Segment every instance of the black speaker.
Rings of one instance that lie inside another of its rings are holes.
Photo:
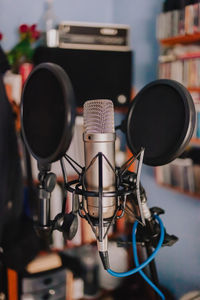
[[[33,59],[35,65],[44,62],[52,62],[61,66],[66,72],[70,78],[76,95],[77,105],[82,107],[85,101],[95,99],[111,99],[116,107],[125,106],[129,103],[131,95],[132,77],[132,51],[116,51],[73,49],[38,47],[35,51]]]

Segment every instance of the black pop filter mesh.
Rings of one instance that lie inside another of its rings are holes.
[[[34,157],[39,161],[45,163],[50,163],[62,157],[62,156],[66,151],[70,144],[73,132],[74,118],[74,95],[70,80],[62,68],[54,64],[45,63],[38,66],[30,75],[25,86],[22,98],[22,129],[24,138],[26,145]]]
[[[134,99],[129,111],[127,121],[127,141],[132,153],[136,155],[141,150],[141,146],[145,148],[144,159],[144,163],[148,165],[155,166],[162,165],[168,163],[180,155],[192,137],[195,125],[195,110],[192,98],[186,88],[177,82],[170,80],[158,80],[151,83],[142,89]]]
[[[62,129],[64,125],[65,111],[63,108],[64,107],[64,103],[62,95],[62,92],[59,88],[59,83],[54,79],[54,75],[46,70],[41,70],[39,74],[34,74],[31,81],[30,81],[24,94],[27,100],[24,104],[24,124],[26,136],[32,151],[42,158],[48,157],[50,154],[55,152],[62,135]],[[48,89],[48,98],[46,95]]]

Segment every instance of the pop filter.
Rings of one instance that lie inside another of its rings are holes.
[[[26,145],[28,149],[37,161],[43,166],[51,163],[61,158],[67,150],[70,144],[72,137],[75,118],[75,98],[71,82],[65,71],[58,65],[51,63],[42,63],[33,70],[27,80],[22,94],[21,113],[22,134]]]
[[[173,160],[181,154],[189,142],[192,136],[194,131],[196,115],[193,101],[191,96],[185,87],[176,81],[163,79],[152,82],[143,88],[136,96],[129,109],[126,122],[126,132],[127,142],[131,152],[135,155],[140,151],[142,147],[145,148],[144,157],[144,163],[151,166],[157,166],[166,164]]]

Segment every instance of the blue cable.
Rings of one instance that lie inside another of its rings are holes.
[[[132,239],[134,256],[136,259],[135,263],[138,262],[138,264],[136,264],[136,268],[126,272],[117,272],[110,270],[112,269],[107,269],[107,272],[111,275],[117,277],[126,277],[134,274],[139,271],[141,271],[141,275],[145,280],[148,279],[147,282],[152,286],[153,290],[155,286],[156,287],[155,291],[158,292],[158,293],[163,300],[165,299],[164,295],[162,293],[149,279],[141,270],[142,269],[148,265],[155,257],[157,253],[161,247],[164,240],[165,232],[164,226],[161,219],[157,216],[154,217],[158,220],[160,227],[160,238],[158,243],[157,246],[153,252],[148,258],[149,259],[145,260],[140,266],[139,264],[137,256],[136,237],[136,233],[138,222],[136,221],[133,226],[132,235]],[[144,274],[145,276],[145,277],[143,276]]]
[[[125,272],[117,272],[110,270],[112,269],[107,269],[107,272],[111,275],[117,277],[126,277],[132,275],[136,273],[140,270],[147,266],[155,257],[157,253],[161,247],[164,240],[165,230],[164,231],[164,226],[161,220],[157,215],[156,217],[159,223],[161,232],[160,233],[160,238],[158,244],[153,253],[149,256],[147,260],[145,261],[139,266],[129,271]],[[136,221],[133,226],[132,237],[133,245],[136,244],[136,231],[138,223],[137,221]]]
[[[158,288],[146,275],[142,270],[139,270],[140,275],[141,275],[146,282],[150,285],[161,298],[163,300],[165,300],[165,296],[164,295]],[[133,249],[134,261],[137,268],[139,266],[139,262],[137,254],[137,252],[136,239],[134,238],[135,241],[133,241]],[[156,216],[157,221],[159,217]],[[137,225],[136,226],[137,228]]]

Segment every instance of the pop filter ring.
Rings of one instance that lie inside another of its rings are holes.
[[[74,194],[84,197],[84,198],[89,197],[99,198],[102,197],[116,197],[116,199],[118,199],[118,197],[127,196],[133,193],[133,189],[131,188],[127,189],[127,186],[121,184],[120,187],[123,188],[119,191],[103,192],[102,194],[100,191],[94,192],[96,191],[87,191],[79,187],[83,187],[83,186],[80,179],[77,179],[64,184],[66,185],[63,187],[68,191]],[[81,201],[79,204],[79,208],[78,212],[80,217],[85,219],[89,222],[96,237],[98,240],[98,236],[97,234],[94,226],[100,226],[98,218],[94,218],[87,213],[82,201],[82,205],[80,205]],[[105,235],[107,234],[108,230],[113,222],[115,218],[118,219],[122,218],[124,214],[124,209],[121,204],[116,203],[116,207],[115,212],[113,216],[109,218],[104,218],[103,222],[104,226],[106,223],[108,227],[106,232]],[[118,211],[122,211],[120,215],[116,215]],[[85,214],[82,214],[81,210],[83,210]],[[76,186],[74,187],[71,186]],[[115,201],[118,202],[117,200]]]
[[[22,95],[21,108],[21,114],[22,134],[27,148],[35,159],[42,165],[47,165],[51,163],[60,159],[64,155],[68,148],[70,144],[73,134],[73,130],[75,119],[75,98],[71,82],[68,76],[64,70],[59,66],[55,64],[51,63],[43,63],[34,68],[34,69],[29,76],[25,84]],[[33,76],[34,76],[39,72],[45,70],[50,72],[55,78],[62,92],[64,104],[65,113],[64,124],[62,132],[61,138],[56,148],[56,150],[47,157],[42,157],[32,149],[29,142],[29,138],[27,137],[26,130],[24,126],[23,118],[24,114],[24,107],[26,99],[26,94],[29,87],[30,82]]]
[[[96,191],[87,191],[81,188],[79,188],[83,186],[79,179],[75,179],[77,180],[70,181],[67,183],[65,185],[66,190],[72,193],[73,193],[86,197],[98,197],[100,196],[100,192]],[[121,188],[120,190],[107,192],[103,192],[102,195],[104,197],[118,197],[130,195],[133,191],[133,188],[127,189],[127,185],[122,183],[118,188],[118,189]],[[71,187],[74,186],[76,187]]]
[[[196,116],[195,109],[192,97],[188,91],[183,85],[176,81],[172,80],[160,79],[150,83],[146,86],[137,94],[132,103],[129,109],[126,122],[126,132],[127,142],[128,146],[133,154],[134,156],[138,152],[138,148],[144,147],[146,149],[145,145],[134,145],[134,138],[131,134],[131,122],[133,118],[134,112],[137,105],[142,98],[143,94],[149,90],[153,87],[155,87],[163,85],[168,86],[178,93],[179,97],[182,101],[182,104],[184,107],[185,118],[184,125],[181,135],[176,137],[177,142],[169,153],[160,155],[160,157],[147,157],[146,153],[145,151],[144,158],[144,164],[152,166],[157,166],[166,164],[170,162],[179,156],[183,151],[189,142],[193,134],[195,123]],[[162,101],[162,99],[159,100]],[[151,124],[148,125],[151,126]]]

